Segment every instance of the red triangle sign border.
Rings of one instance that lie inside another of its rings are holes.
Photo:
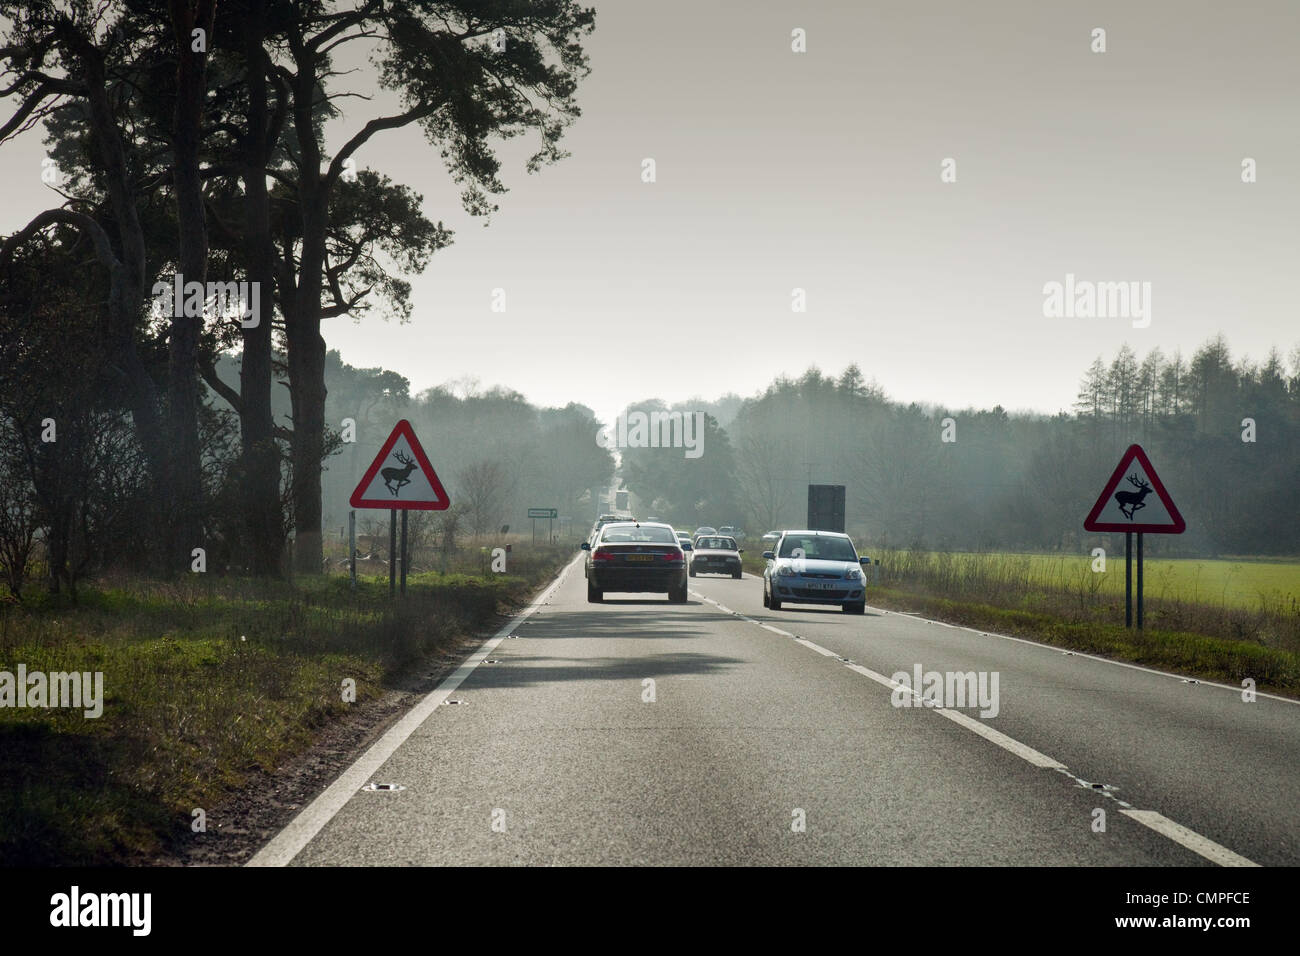
[[[1186,523],[1165,488],[1141,446],[1133,443],[1128,447],[1084,522],[1085,530],[1093,532],[1126,532],[1179,534],[1185,531]],[[1174,523],[1157,525],[1136,523],[1131,524],[1101,523],[1097,520],[1123,479],[1125,472],[1135,460],[1141,465],[1154,491]]]
[[[349,498],[350,505],[355,508],[381,508],[387,510],[446,510],[451,503],[448,495],[417,438],[409,421],[403,418],[398,422]],[[396,499],[369,499],[362,497],[400,437],[405,437],[419,466],[428,480],[438,499],[431,501],[403,501]]]

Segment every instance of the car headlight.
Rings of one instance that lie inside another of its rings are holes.
[[[778,566],[776,573],[779,576],[784,577],[795,576],[797,573],[792,565],[787,564]]]
[[[857,580],[862,578],[862,573],[860,569],[856,568],[849,568],[846,572],[845,577],[851,580]]]

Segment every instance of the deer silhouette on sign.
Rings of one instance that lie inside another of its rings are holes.
[[[394,497],[398,496],[400,489],[409,483],[411,474],[417,466],[412,458],[405,456],[399,449],[394,456],[404,467],[388,467],[381,470],[381,474],[386,487]]]
[[[1117,492],[1114,496],[1119,505],[1119,509],[1129,520],[1133,520],[1135,511],[1146,507],[1143,500],[1153,489],[1146,481],[1138,478],[1135,473],[1128,475],[1127,480],[1140,490],[1136,492],[1123,491]]]

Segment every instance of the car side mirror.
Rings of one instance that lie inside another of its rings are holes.
[[[693,549],[691,544],[687,542],[683,542],[681,546],[684,552],[692,551]]]
[[[762,555],[764,559],[771,560],[775,560],[775,556],[774,552],[769,550],[770,551],[764,551]]]
[[[584,541],[580,546],[580,550],[588,551],[592,548],[589,542]]]
[[[743,554],[744,553],[744,549],[742,547],[741,549],[737,549],[737,553],[739,554]]]
[[[872,562],[871,557],[861,557],[859,560],[860,565],[865,566],[869,566]]]

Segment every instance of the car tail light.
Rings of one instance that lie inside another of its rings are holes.
[[[662,553],[662,558],[667,561],[679,561],[684,560],[684,552],[680,550],[670,551]]]
[[[600,549],[598,549],[592,553],[592,561],[610,561],[614,560],[614,555],[610,552]]]

